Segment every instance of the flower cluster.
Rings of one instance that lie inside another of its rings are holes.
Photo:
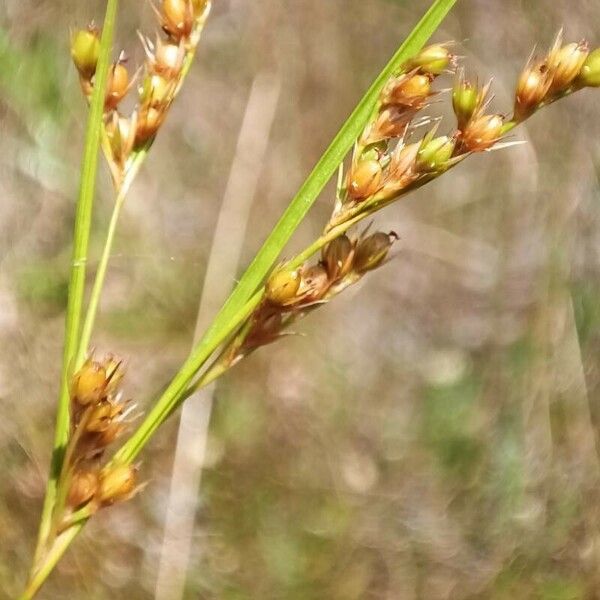
[[[123,399],[123,395],[119,388],[123,375],[122,362],[109,355],[105,360],[100,362],[90,358],[73,377],[71,385],[71,434],[65,458],[65,476],[69,482],[68,506],[74,510],[91,502],[98,507],[129,498],[134,492],[136,487],[135,468],[128,466],[114,466],[101,467],[101,461],[108,446],[114,442],[127,428],[127,417],[133,407],[129,401]]]
[[[342,235],[334,239],[322,249],[320,260],[313,264],[306,263],[298,268],[293,268],[283,265],[276,269],[267,280],[263,300],[250,317],[246,326],[235,339],[224,355],[224,361],[230,366],[257,348],[279,339],[291,324],[312,310],[328,302],[349,286],[359,281],[366,273],[379,267],[384,263],[392,246],[399,237],[393,232],[376,232],[367,236],[366,232],[355,239]]]
[[[517,87],[515,113],[511,120],[502,114],[488,110],[491,102],[490,83],[481,86],[466,79],[463,68],[457,70],[451,96],[457,127],[447,135],[438,135],[439,120],[418,116],[438,93],[432,87],[437,77],[455,70],[457,61],[447,45],[436,45],[426,48],[401,68],[383,87],[373,116],[356,142],[347,174],[339,178],[337,199],[332,216],[308,255],[318,248],[322,249],[320,261],[310,265],[299,259],[292,260],[276,269],[266,281],[261,301],[218,358],[211,372],[221,373],[253,350],[278,339],[293,322],[331,299],[366,273],[382,264],[397,236],[393,233],[380,232],[351,239],[345,234],[352,226],[408,192],[432,180],[474,153],[490,150],[521,120],[546,104],[585,86],[600,86],[600,49],[589,54],[585,41],[563,45],[561,34],[543,61],[530,62],[521,76]],[[417,129],[435,123],[420,139],[413,141]],[[533,81],[540,82],[543,74],[543,85],[535,91]]]
[[[119,184],[133,154],[151,144],[164,120],[181,84],[186,68],[197,47],[200,33],[210,7],[210,0],[163,0],[159,9],[155,9],[163,36],[157,35],[155,41],[141,37],[146,57],[145,63],[135,76],[131,76],[127,66],[127,60],[123,51],[111,68],[108,77],[104,116],[106,140],[104,147],[114,180]],[[85,30],[78,31],[72,36],[71,55],[78,70],[82,88],[87,97],[91,95],[100,49],[99,31],[91,25]],[[130,116],[124,116],[119,108],[123,100],[139,78],[137,104]]]

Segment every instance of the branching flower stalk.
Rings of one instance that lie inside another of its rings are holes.
[[[111,66],[108,59],[116,17],[117,0],[110,0],[107,7],[106,31],[102,35],[93,25],[74,33],[71,40],[71,54],[79,75],[82,90],[91,104],[90,129],[96,137],[89,143],[90,151],[84,158],[82,188],[89,197],[80,196],[79,206],[85,211],[85,219],[77,219],[84,244],[79,244],[76,229],[73,271],[77,278],[71,282],[69,301],[76,299],[75,319],[68,320],[62,386],[52,470],[43,510],[37,547],[28,585],[23,598],[33,597],[68,544],[72,527],[101,507],[128,496],[135,486],[134,471],[130,469],[101,469],[100,464],[105,448],[124,432],[125,403],[112,390],[120,370],[120,361],[106,360],[114,363],[111,370],[87,356],[118,220],[127,195],[182,85],[192,63],[211,5],[210,0],[163,0],[155,10],[163,35],[156,35],[155,43],[140,35],[146,56],[145,65],[131,78],[123,51]],[[80,333],[80,319],[83,300],[83,273],[86,265],[98,143],[99,141],[109,167],[115,191],[115,202],[85,317]],[[102,394],[82,406],[82,397],[75,389],[90,377],[106,378],[105,384],[98,387]],[[130,117],[122,116],[118,107],[139,79],[138,102]]]
[[[149,414],[135,433],[115,455],[115,462],[131,463],[158,428],[192,392],[213,381],[258,347],[279,339],[292,324],[360,279],[369,271],[382,265],[396,237],[394,233],[377,232],[371,235],[346,236],[346,232],[381,209],[440,176],[473,154],[501,148],[511,144],[502,141],[509,132],[540,109],[583,88],[600,86],[600,48],[589,53],[587,42],[563,44],[560,32],[550,50],[543,58],[531,58],[521,74],[516,87],[512,116],[488,111],[492,100],[489,83],[481,86],[466,79],[462,69],[457,70],[452,91],[452,105],[457,121],[455,130],[447,135],[438,136],[439,121],[419,115],[436,95],[431,84],[441,75],[453,69],[456,61],[447,44],[428,47],[405,65],[384,87],[374,114],[356,143],[347,175],[339,177],[338,192],[332,215],[321,236],[295,257],[276,268],[260,290],[254,294],[231,322],[219,341],[226,344],[208,368],[181,390],[167,407]],[[433,122],[432,128],[421,138],[413,141],[419,129]],[[321,259],[312,265],[307,261],[320,251]]]
[[[135,460],[154,433],[191,393],[219,377],[255,350],[286,335],[290,327],[384,264],[398,236],[393,232],[350,231],[383,208],[438,177],[473,154],[499,148],[508,133],[542,107],[585,87],[600,87],[600,48],[590,53],[585,42],[564,45],[561,33],[546,56],[530,59],[518,80],[511,117],[490,111],[490,85],[481,86],[466,79],[448,45],[434,45],[419,52],[390,77],[355,144],[346,174],[341,170],[332,214],[319,238],[293,258],[277,266],[258,289],[202,350],[194,352],[134,433],[107,463],[105,459],[109,446],[128,430],[134,405],[120,391],[123,372],[121,361],[109,355],[100,361],[87,353],[119,213],[126,195],[186,75],[210,6],[206,0],[164,0],[158,15],[167,40],[143,41],[147,56],[139,91],[139,103],[130,118],[119,114],[119,104],[132,85],[123,56],[111,67],[104,102],[103,149],[110,167],[117,198],[83,330],[78,342],[75,367],[69,377],[68,395],[70,406],[69,429],[48,528],[41,542],[24,599],[32,598],[87,520],[99,509],[130,498],[139,490]],[[98,32],[91,28],[74,36],[73,55],[86,95],[94,92],[98,52]],[[439,94],[432,85],[440,76],[456,72],[451,97],[457,126],[445,135],[438,135],[440,121],[422,114]],[[420,137],[418,131],[429,125],[430,129]]]

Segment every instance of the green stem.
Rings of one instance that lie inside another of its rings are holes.
[[[105,279],[118,222],[126,197],[135,178],[147,154],[145,149],[136,154],[127,170],[126,174],[118,191],[110,221],[101,257],[98,265],[80,340],[74,369],[80,368],[86,358],[98,310],[99,303]]]
[[[78,346],[80,330],[92,212],[96,184],[96,180],[106,85],[110,64],[110,57],[118,4],[118,0],[108,0],[101,41],[101,47],[95,80],[95,84],[88,118],[84,151],[81,172],[80,188],[76,208],[70,281],[66,314],[64,352],[53,452],[34,560],[34,564],[41,558],[51,530],[52,517],[57,491],[57,482],[62,469],[64,451],[68,439],[70,426],[69,403],[69,383]]]
[[[70,544],[75,538],[85,524],[86,520],[82,520],[81,522],[68,529],[58,536],[49,551],[46,553],[42,562],[39,566],[32,574],[24,592],[18,600],[29,600],[33,599],[57,564]]]

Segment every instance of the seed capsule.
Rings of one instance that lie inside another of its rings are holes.
[[[83,406],[99,402],[103,397],[106,391],[107,381],[106,371],[102,364],[89,359],[74,376],[72,389],[73,399]]]
[[[184,37],[188,37],[192,30],[194,22],[194,8],[190,0],[163,0],[162,6],[163,20],[163,28],[173,37],[178,40]]]
[[[468,151],[475,152],[482,151],[488,149],[496,143],[501,135],[504,121],[502,115],[493,114],[482,116],[471,122],[463,133],[461,139],[463,147]]]
[[[125,163],[131,152],[135,138],[135,132],[136,124],[135,120],[120,116],[115,110],[112,117],[108,122],[106,126],[106,131],[114,159],[122,165]]]
[[[329,287],[330,283],[327,271],[322,265],[318,264],[307,268],[302,275],[302,280],[299,293],[305,301],[315,301],[321,299]]]
[[[572,43],[566,45],[556,52],[548,62],[548,68],[552,76],[551,90],[555,92],[564,90],[571,84],[580,72],[589,54],[588,46],[586,42]]]
[[[333,240],[323,248],[322,255],[322,260],[329,277],[332,281],[336,281],[348,273],[352,265],[352,260],[354,249],[351,240],[344,234]]]
[[[396,104],[412,108],[419,108],[431,94],[431,80],[428,75],[420,74],[415,74],[411,75],[405,75],[390,84],[384,93],[384,104]]]
[[[348,193],[351,198],[355,200],[363,200],[375,194],[378,190],[382,180],[383,172],[379,161],[372,159],[367,160],[360,160],[352,169],[349,174],[348,189]]]
[[[408,65],[410,69],[419,68],[424,72],[436,76],[441,74],[451,65],[453,57],[448,48],[442,45],[432,45],[424,49],[415,57],[410,61]]]
[[[155,74],[145,78],[142,88],[140,90],[140,102],[146,106],[157,108],[166,104],[167,104],[171,97],[172,89],[172,84],[161,75]]]
[[[89,80],[94,74],[96,70],[100,51],[100,41],[98,35],[98,31],[92,28],[78,31],[72,36],[71,45],[71,55],[75,65],[82,77]]]
[[[74,473],[71,482],[68,498],[68,504],[73,508],[79,507],[90,501],[95,495],[98,489],[98,474],[93,471],[78,471]]]
[[[132,467],[128,465],[117,465],[112,467],[107,467],[100,473],[100,481],[98,493],[99,500],[104,504],[110,504],[121,501],[126,500],[132,496],[136,486],[136,470]]]
[[[283,306],[291,303],[296,298],[301,282],[301,275],[299,270],[278,269],[269,278],[265,287],[266,298],[273,304]]]
[[[159,40],[157,44],[155,56],[155,67],[158,72],[163,73],[172,77],[178,74],[181,69],[185,52],[184,46],[181,44],[176,44]]]
[[[474,85],[465,79],[462,71],[457,77],[452,92],[452,99],[453,109],[457,119],[457,125],[459,130],[463,130],[467,125],[481,105],[482,101],[482,92]]]
[[[108,110],[115,109],[125,96],[129,89],[129,74],[127,69],[122,63],[118,62],[110,69],[107,85],[107,93],[105,103],[105,105]]]
[[[164,117],[164,112],[163,112],[151,107],[141,110],[138,116],[135,141],[135,145],[138,146],[143,145],[155,136],[163,121]]]
[[[354,255],[353,266],[354,270],[359,273],[363,273],[376,268],[385,260],[393,243],[399,238],[393,231],[387,234],[383,232],[376,232],[361,240],[358,244]]]
[[[546,97],[552,83],[552,75],[547,66],[543,63],[526,66],[521,75],[517,84],[514,111],[516,120],[519,121],[529,116],[540,104]]]
[[[416,165],[419,170],[425,172],[441,172],[448,168],[448,162],[453,154],[455,146],[455,141],[447,136],[441,136],[427,141],[422,144],[417,154]]]
[[[590,53],[583,65],[579,74],[578,83],[583,86],[594,87],[600,87],[600,47]]]

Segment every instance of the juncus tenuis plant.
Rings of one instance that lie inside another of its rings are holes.
[[[530,59],[517,80],[514,104],[507,113],[493,110],[490,86],[468,80],[450,43],[421,48],[453,5],[453,0],[437,0],[367,93],[281,219],[219,315],[138,426],[134,428],[135,405],[123,392],[124,368],[121,358],[91,352],[95,319],[118,219],[126,196],[186,77],[211,7],[207,0],[164,0],[155,8],[161,33],[154,38],[141,37],[146,59],[137,70],[122,52],[114,63],[109,59],[118,1],[109,0],[102,31],[92,26],[72,34],[71,52],[90,111],[77,212],[62,381],[53,461],[31,575],[23,598],[33,598],[80,529],[97,511],[131,498],[144,487],[136,459],[157,430],[194,390],[215,380],[258,347],[280,340],[299,319],[333,300],[338,294],[384,265],[399,236],[361,223],[391,203],[440,176],[475,153],[487,152],[510,144],[505,135],[539,109],[583,88],[600,86],[600,50],[590,51],[586,42],[564,43],[561,33],[547,53]],[[107,160],[115,192],[114,209],[85,314],[82,307],[98,148]],[[337,193],[321,235],[296,257],[276,263],[284,245],[348,150],[352,151],[345,168],[339,168]],[[451,102],[455,117],[447,132],[432,113],[433,101]],[[136,107],[127,115],[122,109],[124,98],[136,94]],[[120,440],[123,444],[111,455],[108,451]]]

